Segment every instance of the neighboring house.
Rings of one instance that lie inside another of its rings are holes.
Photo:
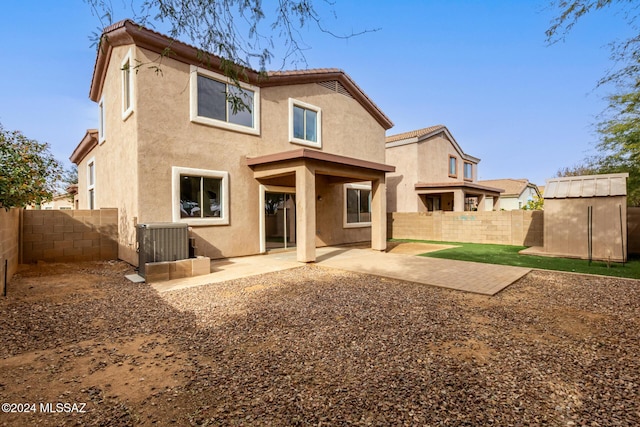
[[[497,179],[495,180],[485,180],[479,181],[480,184],[492,187],[496,187],[504,189],[504,193],[500,194],[500,208],[504,210],[515,210],[523,208],[528,202],[541,197],[541,193],[536,185],[528,181],[528,179]],[[487,200],[488,204],[493,202],[491,200]]]
[[[99,105],[99,129],[88,131],[70,158],[78,167],[78,197],[80,209],[119,208],[119,257],[137,266],[136,224],[166,222],[186,222],[196,243],[196,254],[216,258],[257,254],[274,247],[296,247],[299,262],[314,262],[316,246],[369,241],[374,250],[386,249],[386,174],[395,170],[385,163],[385,132],[393,124],[344,71],[336,69],[272,72],[264,76],[246,69],[247,82],[241,81],[242,93],[220,73],[220,59],[202,54],[195,48],[126,20],[106,28],[98,51],[89,97]],[[227,96],[234,93],[243,98],[248,109],[234,111]],[[149,64],[161,67],[158,74]]]
[[[390,136],[386,138],[386,162],[396,166],[396,171],[387,176],[388,197],[387,212],[463,211],[483,210],[486,198],[490,198],[496,202],[489,210],[499,210],[498,198],[502,190],[477,183],[477,166],[480,160],[465,153],[446,127],[442,125],[438,125],[414,131]]]
[[[64,194],[58,194],[53,197],[51,201],[46,202],[42,203],[39,207],[36,205],[27,206],[27,209],[31,210],[35,209],[48,210],[69,210],[73,209],[73,196],[68,193]]]

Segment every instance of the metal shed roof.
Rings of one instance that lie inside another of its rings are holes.
[[[626,196],[627,192],[626,185],[626,180],[629,173],[620,173],[616,174],[591,175],[556,178],[548,179],[545,186],[544,199],[575,198],[600,197],[609,196]]]

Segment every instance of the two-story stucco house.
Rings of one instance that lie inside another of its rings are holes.
[[[396,166],[396,171],[387,175],[388,198],[387,207],[388,212],[464,211],[475,210],[485,210],[485,200],[490,197],[495,203],[487,210],[498,210],[501,189],[477,184],[477,166],[481,160],[465,153],[446,127],[441,125],[425,128],[386,137],[386,162]]]
[[[126,20],[105,28],[103,46],[98,50],[89,97],[99,105],[99,129],[88,131],[70,158],[78,167],[78,197],[80,209],[119,208],[119,257],[136,265],[136,224],[163,222],[183,222],[189,224],[191,236],[195,238],[198,255],[218,258],[262,253],[273,247],[296,247],[298,261],[314,262],[316,246],[368,241],[375,250],[386,249],[386,174],[395,170],[385,163],[385,132],[393,124],[347,74],[337,69],[326,69],[268,73],[266,78],[248,69],[242,93],[220,73],[219,60],[214,57],[205,66],[197,49]],[[228,94],[237,93],[249,108],[233,111]],[[170,46],[170,53],[158,61],[166,47]],[[157,74],[149,65],[159,65],[161,72]]]

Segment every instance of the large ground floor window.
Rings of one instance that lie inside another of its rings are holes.
[[[187,222],[194,225],[205,225],[228,224],[228,173],[223,171],[217,171],[187,168],[173,167],[172,172],[174,206],[173,211],[174,221]]]
[[[370,226],[371,224],[371,186],[364,184],[345,184],[345,227]]]

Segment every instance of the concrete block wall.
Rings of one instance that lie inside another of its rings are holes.
[[[150,263],[145,263],[145,281],[148,283],[153,283],[177,279],[204,275],[210,273],[210,257],[200,257],[174,261]]]
[[[51,262],[67,262],[109,260],[118,259],[118,209],[102,209],[98,210],[27,210],[23,212],[22,229],[22,263],[31,263],[41,260]]]
[[[22,210],[13,208],[8,211],[0,207],[0,293],[2,293],[5,285],[4,281],[5,273],[5,260],[8,261],[6,275],[8,282],[16,271],[19,263],[20,214]]]
[[[513,210],[515,211],[432,212],[420,213],[389,213],[387,223],[388,237],[396,239],[409,239],[460,242],[502,244],[524,246],[543,246],[543,211],[535,211]]]

